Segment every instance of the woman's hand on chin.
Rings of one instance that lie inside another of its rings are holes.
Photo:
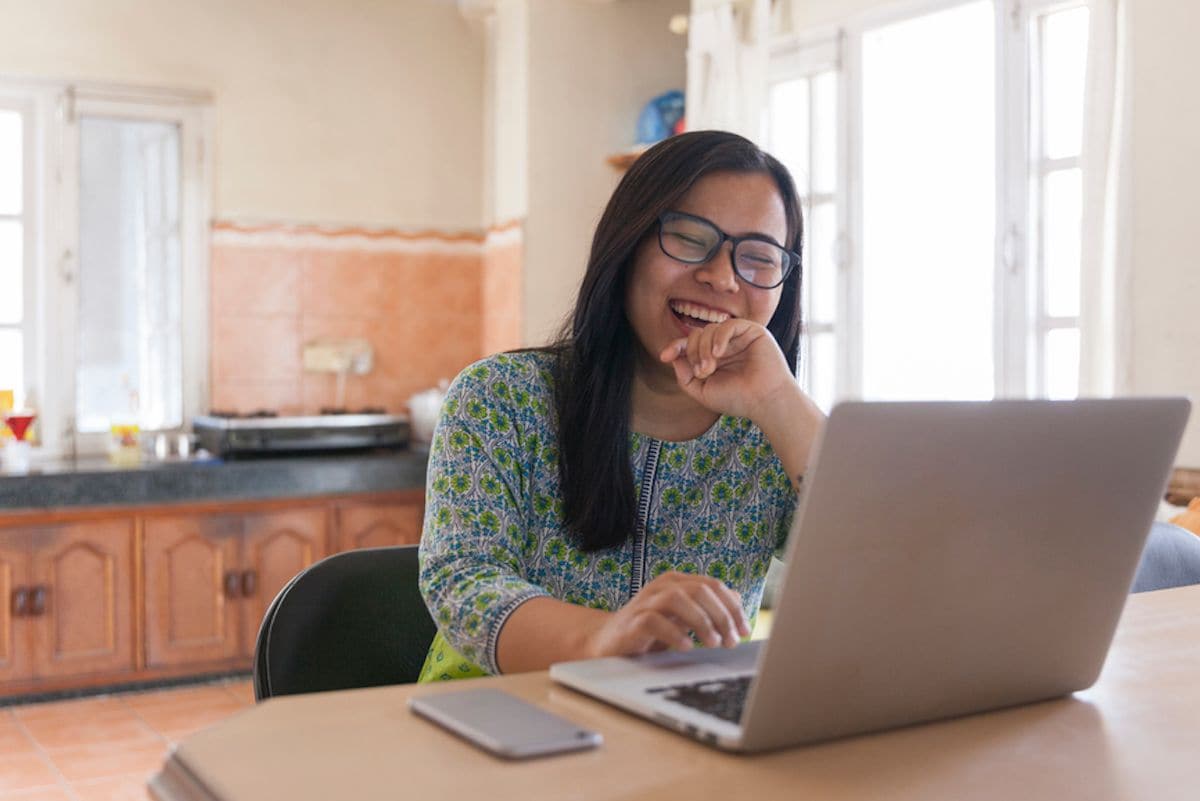
[[[659,356],[660,360],[673,366],[677,382],[686,394],[713,412],[747,418],[762,426],[785,398],[802,393],[771,333],[759,323],[740,318],[732,318],[720,323],[713,323],[694,331],[687,337],[673,341]]]

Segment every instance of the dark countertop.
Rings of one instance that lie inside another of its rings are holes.
[[[147,462],[135,467],[116,467],[103,458],[36,464],[30,474],[14,475],[0,471],[0,513],[23,510],[42,510],[82,507],[154,505],[219,500],[254,500],[393,491],[424,487],[427,457],[425,452],[401,450],[361,454],[299,456],[229,461],[212,460]]]

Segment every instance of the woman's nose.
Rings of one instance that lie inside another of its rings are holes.
[[[709,260],[693,267],[693,274],[697,280],[708,284],[718,291],[736,291],[738,287],[737,279],[733,264],[732,243],[724,242],[716,251]]]

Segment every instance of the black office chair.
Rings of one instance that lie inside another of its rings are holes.
[[[277,595],[266,612],[257,637],[254,665],[254,689],[257,702],[274,696],[415,682],[437,629],[418,590],[417,545],[355,550],[335,554],[298,573]]]

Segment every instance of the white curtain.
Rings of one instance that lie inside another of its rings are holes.
[[[761,137],[762,117],[766,105],[767,75],[771,17],[771,0],[728,0],[717,5],[696,11],[690,16],[688,31],[686,113],[688,130],[717,129],[733,131],[756,141]]]
[[[1130,235],[1131,231],[1130,130],[1130,92],[1127,11],[1128,0],[1088,0],[1090,23],[1085,94],[1082,154],[1083,189],[1081,263],[1082,284],[1080,318],[1081,334],[1079,395],[1102,396],[1120,394],[1129,390],[1131,293]]]

